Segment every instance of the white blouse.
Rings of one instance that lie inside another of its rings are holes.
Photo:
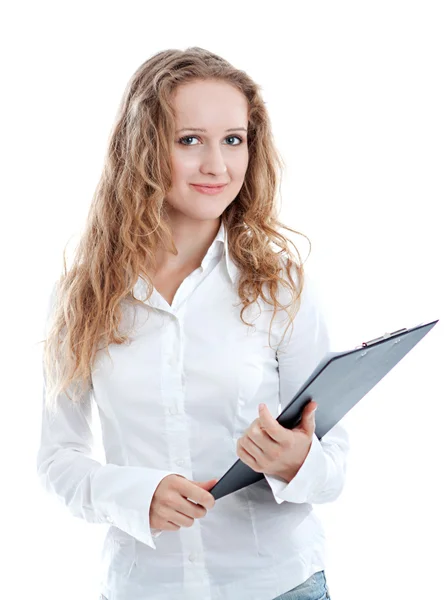
[[[281,345],[281,353],[269,347],[268,336],[273,307],[260,300],[242,315],[257,326],[253,329],[241,322],[237,286],[238,269],[228,254],[226,227],[222,224],[200,267],[183,280],[171,305],[155,290],[144,306],[134,307],[124,301],[123,326],[134,325],[131,344],[109,346],[112,362],[104,349],[97,352],[91,372],[93,386],[81,405],[75,407],[61,394],[55,419],[43,407],[41,437],[37,458],[37,474],[43,487],[62,501],[71,514],[88,522],[109,524],[102,552],[104,571],[100,592],[109,600],[174,600],[272,600],[325,568],[325,534],[311,504],[332,502],[338,498],[344,486],[349,441],[347,432],[339,422],[320,440],[314,435],[311,449],[301,469],[290,483],[272,476],[217,500],[206,516],[177,531],[152,530],[149,521],[150,502],[162,478],[174,473],[199,482],[221,477],[237,459],[236,442],[258,416],[258,405],[265,402],[275,419],[329,349],[329,337],[312,279],[306,274],[301,306]],[[92,409],[95,405],[100,418],[106,465],[92,459]],[[272,328],[271,345],[277,345],[287,324],[286,312],[277,314]],[[140,277],[134,289],[134,296],[143,300],[147,286]],[[46,325],[53,302],[56,283],[50,295]],[[280,289],[280,300],[287,303],[286,289]]]

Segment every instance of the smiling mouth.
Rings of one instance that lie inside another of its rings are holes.
[[[214,188],[218,188],[223,187],[228,184],[190,184],[197,187],[199,187]]]
[[[216,196],[222,193],[226,187],[228,185],[227,184],[219,186],[203,186],[195,184],[190,184],[195,190],[197,193],[201,194],[205,194],[211,196]]]

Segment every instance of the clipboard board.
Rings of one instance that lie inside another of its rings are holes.
[[[285,428],[292,429],[300,422],[303,409],[312,399],[318,403],[319,409],[315,416],[315,434],[319,440],[353,408],[434,326],[439,319],[407,329],[403,328],[363,343],[351,350],[327,353],[276,420]],[[216,500],[259,481],[264,478],[264,474],[254,471],[239,458],[209,491]]]

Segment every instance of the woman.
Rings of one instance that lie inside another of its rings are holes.
[[[330,598],[325,576],[324,532],[311,504],[335,501],[343,490],[349,437],[339,423],[319,441],[314,432],[313,400],[305,408],[300,425],[293,430],[284,429],[275,419],[329,348],[328,334],[313,285],[300,260],[290,250],[277,218],[276,191],[282,164],[273,142],[269,118],[258,85],[245,73],[211,52],[196,47],[160,52],[141,65],[128,84],[110,140],[106,163],[72,267],[61,276],[50,295],[44,355],[44,404],[41,441],[37,461],[38,477],[46,490],[61,499],[73,515],[92,523],[109,523],[103,550],[105,571],[100,598],[111,600],[169,599],[308,600]],[[209,490],[238,458],[264,476],[263,480],[216,501]],[[107,464],[92,459],[92,402],[97,403]],[[199,186],[223,186],[213,190]]]

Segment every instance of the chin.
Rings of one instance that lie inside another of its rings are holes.
[[[170,204],[170,213],[176,213],[181,214],[191,219],[202,220],[211,220],[219,218],[222,215],[229,205],[228,202],[224,207],[217,202],[214,206],[211,201],[208,206],[196,207],[193,206],[192,210],[184,209],[181,207],[174,207]]]

